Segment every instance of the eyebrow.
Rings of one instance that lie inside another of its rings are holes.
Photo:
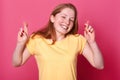
[[[68,16],[64,13],[59,13],[62,15]],[[69,17],[74,19],[76,17]]]

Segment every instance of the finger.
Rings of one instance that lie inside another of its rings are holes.
[[[88,29],[89,32],[92,28],[92,26],[90,24],[87,29]]]
[[[94,30],[94,28],[90,25],[88,30],[90,30],[88,31],[92,33]]]
[[[88,34],[89,30],[88,31],[89,24],[89,20],[87,20],[84,25],[85,25],[85,30]]]
[[[24,30],[26,33],[27,35],[28,33],[28,25],[25,21],[23,24],[24,26]]]
[[[85,31],[88,32],[90,32],[88,31],[92,28],[90,26],[86,24]]]
[[[85,23],[85,27],[88,27],[89,25],[89,21],[88,19]]]
[[[21,27],[18,33],[18,36],[21,36],[22,38],[23,30]]]
[[[92,28],[88,31],[92,33],[94,30],[93,28]]]
[[[24,33],[23,27],[22,29],[21,27],[20,36],[22,37]]]
[[[87,31],[84,31],[84,36],[88,35],[87,34]]]

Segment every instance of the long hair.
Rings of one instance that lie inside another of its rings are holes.
[[[67,33],[66,36],[69,34],[76,34],[78,30],[78,22],[77,15],[77,11],[74,5],[70,3],[63,3],[65,4],[60,4],[54,8],[54,9],[51,14],[51,15],[55,16],[56,14],[61,12],[64,8],[69,8],[73,10],[74,10],[75,14],[75,17],[73,27],[70,32]],[[34,32],[32,37],[34,37],[36,35],[40,35],[47,39],[52,39],[53,43],[52,43],[53,45],[56,40],[56,34],[53,24],[49,18],[49,20],[47,24],[44,29],[39,30],[35,32]]]

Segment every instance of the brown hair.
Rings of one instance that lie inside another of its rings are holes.
[[[73,10],[74,10],[75,14],[75,17],[73,27],[70,32],[65,35],[67,36],[69,34],[76,34],[78,30],[78,24],[77,15],[77,11],[74,5],[70,3],[63,3],[65,4],[60,4],[54,8],[54,9],[51,14],[51,15],[55,16],[56,14],[61,12],[61,10],[63,10],[65,8],[69,8]],[[53,41],[53,45],[56,40],[56,35],[55,30],[53,26],[53,24],[50,19],[49,19],[48,23],[45,27],[44,29],[36,31],[37,32],[34,32],[32,37],[34,37],[36,35],[40,35],[48,39],[52,39]]]

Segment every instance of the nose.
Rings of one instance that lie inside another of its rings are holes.
[[[65,22],[68,26],[70,23],[70,19],[65,19]]]

